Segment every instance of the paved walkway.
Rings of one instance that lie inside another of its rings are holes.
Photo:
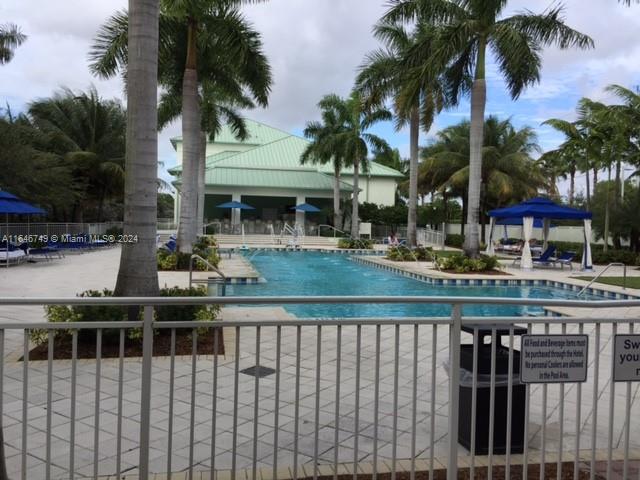
[[[316,389],[317,328],[303,327],[301,340],[298,463],[309,466],[315,450],[315,405],[319,403],[318,455],[324,465],[334,462],[333,441],[338,434],[338,462],[372,461],[375,450],[380,461],[391,458],[393,441],[394,383],[394,327],[382,327],[379,409],[377,438],[374,434],[375,327],[362,328],[360,401],[357,456],[355,447],[355,327],[343,327],[339,413],[336,424],[336,368],[337,356],[336,327],[322,327],[319,393]],[[225,328],[227,355],[219,359],[216,430],[212,436],[213,357],[198,356],[193,378],[191,356],[176,358],[175,372],[173,435],[170,449],[173,471],[188,467],[192,404],[194,408],[194,462],[199,470],[209,469],[213,438],[216,442],[215,469],[228,470],[231,465],[235,360],[232,347],[236,339]],[[237,469],[250,468],[255,454],[258,467],[271,467],[276,449],[278,464],[288,468],[294,461],[296,350],[296,328],[282,328],[278,422],[275,426],[275,374],[259,379],[258,403],[255,399],[255,377],[243,374],[238,375]],[[6,296],[70,296],[86,288],[113,288],[120,255],[118,249],[75,255],[49,263],[27,264],[0,272]],[[436,456],[444,454],[447,431],[447,378],[442,365],[447,360],[448,328],[437,328],[435,385],[431,386],[432,327],[421,327],[418,339],[418,361],[416,455],[423,460],[430,456],[428,445],[433,434]],[[640,448],[640,436],[636,435],[640,413],[640,384],[620,385],[613,395],[608,380],[610,375],[611,329],[603,326],[597,397],[599,412],[595,436],[597,448],[604,448],[609,442],[608,428],[611,423],[614,448],[624,445],[624,402],[628,393],[631,402],[631,448]],[[46,432],[47,362],[30,362],[28,383],[27,478],[44,478]],[[89,476],[93,474],[96,389],[96,361],[85,360],[78,362],[75,467],[80,474]],[[55,361],[53,367],[52,449],[51,460],[53,478],[68,478],[70,442],[70,416],[71,362]],[[115,473],[117,417],[118,361],[103,360],[101,366],[98,449],[99,475]],[[9,473],[15,477],[20,469],[22,442],[22,364],[8,358],[4,366],[3,422]],[[562,437],[565,450],[573,450],[576,437],[576,385],[548,387],[546,419],[546,444],[548,451],[557,451]],[[154,472],[167,472],[170,359],[154,358],[151,467]],[[397,457],[409,459],[412,432],[413,327],[401,327],[399,350]],[[140,383],[140,363],[137,358],[124,361],[122,469],[135,475],[138,456]],[[276,328],[262,328],[260,360],[255,359],[255,328],[241,328],[238,363],[240,370],[257,365],[276,368]],[[590,366],[588,383],[583,384],[579,436],[582,447],[589,447],[593,430],[593,375],[596,367]],[[542,446],[542,387],[536,386],[531,390],[530,447],[535,450]],[[233,308],[224,310],[224,319],[287,319],[291,316],[282,309]],[[44,320],[41,307],[1,307],[1,320],[32,322]],[[161,285],[186,284],[188,274],[160,274]],[[20,350],[22,338],[8,332],[5,351]],[[615,397],[613,418],[608,418],[609,400]],[[563,436],[559,421],[560,405],[564,405]],[[436,399],[432,418],[430,397],[434,387]],[[590,352],[595,352],[594,335],[590,335]],[[191,386],[195,384],[195,402],[191,403]],[[257,444],[253,439],[257,427]]]

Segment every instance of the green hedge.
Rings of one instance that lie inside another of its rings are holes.
[[[107,305],[51,305],[45,307],[45,313],[49,322],[56,323],[89,322],[107,322],[124,321],[128,319],[128,307]],[[220,309],[219,305],[168,305],[155,308],[155,321],[212,321],[216,319]],[[186,288],[173,287],[160,289],[160,297],[204,297],[208,295],[205,286]],[[105,289],[101,291],[89,290],[80,293],[78,297],[113,297],[113,291]],[[36,330],[31,331],[30,335],[33,342],[38,345],[47,342],[47,330]],[[119,341],[119,329],[103,329],[103,338],[104,342]],[[95,330],[79,330],[79,341],[90,341],[95,340]],[[140,329],[129,330],[129,338],[134,339],[140,338]],[[55,330],[55,335],[71,335],[71,330]],[[138,320],[142,320],[142,308],[138,315]]]
[[[341,238],[338,242],[338,248],[343,249],[373,249],[373,241],[369,239],[359,239],[345,238]]]
[[[448,246],[456,248],[461,248],[463,247],[464,239],[464,235],[460,234],[447,234],[445,240],[445,245]]]
[[[419,247],[412,249],[405,246],[396,246],[394,247],[390,247],[387,251],[386,258],[393,261],[432,261],[435,257],[433,253],[433,249],[430,247]]]
[[[463,254],[459,254],[446,257],[441,257],[437,259],[437,264],[441,270],[452,270],[457,273],[480,272],[498,270],[501,266],[496,256],[492,256],[480,255],[480,257],[476,259],[470,258]]]
[[[614,262],[619,262],[628,265],[640,265],[640,259],[636,253],[629,250],[617,249],[610,249],[604,253],[602,244],[591,244],[592,258],[593,264],[600,265],[605,265]],[[581,262],[584,247],[583,243],[575,242],[570,242],[555,241],[551,243],[557,248],[556,254],[559,255],[565,252],[570,251],[576,253],[575,262]]]

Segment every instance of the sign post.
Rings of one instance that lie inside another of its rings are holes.
[[[614,341],[614,373],[613,377],[615,382],[636,382],[640,381],[640,335],[616,335]]]
[[[520,377],[522,383],[579,383],[586,382],[587,378],[588,352],[588,335],[523,335],[522,340]]]

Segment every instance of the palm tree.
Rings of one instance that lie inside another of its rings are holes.
[[[199,184],[203,193],[202,181],[204,166],[200,164],[204,155],[201,151],[206,143],[203,139],[202,128],[207,128],[207,122],[203,120],[201,112],[201,95],[204,85],[200,78],[212,83],[216,88],[208,88],[208,92],[223,91],[236,100],[246,98],[245,89],[259,105],[266,105],[271,83],[270,69],[261,50],[261,41],[258,35],[238,12],[236,7],[245,3],[256,3],[248,0],[163,0],[160,21],[160,50],[159,81],[173,95],[180,95],[181,99],[183,150],[180,220],[178,231],[178,247],[181,251],[190,252],[197,235],[199,205]],[[91,52],[92,70],[100,76],[111,76],[119,69],[125,73],[127,53],[124,48],[126,33],[122,28],[124,12],[115,15],[101,28]]]
[[[123,243],[119,270],[114,294],[118,296],[153,296],[159,293],[156,252],[157,210],[157,89],[158,54],[159,0],[129,0],[130,10],[128,36],[128,49],[127,84],[127,126],[125,171],[124,234],[137,235],[137,242]],[[136,315],[132,310],[130,317]]]
[[[483,129],[484,134],[482,155],[483,159],[483,167],[481,177],[484,188],[480,203],[481,207],[481,224],[485,224],[487,211],[536,195],[539,189],[548,187],[545,176],[531,156],[539,150],[534,131],[528,127],[517,129],[512,125],[510,120],[500,120],[494,116],[489,116],[485,122]],[[455,195],[464,197],[470,174],[469,155],[470,150],[469,133],[471,126],[470,122],[464,121],[438,133],[438,140],[424,151],[425,159],[420,176],[427,182],[426,188],[432,191],[451,192]]]
[[[386,141],[367,131],[371,126],[380,121],[387,121],[392,119],[392,114],[386,108],[366,105],[360,93],[354,90],[349,97],[344,99],[334,94],[327,95],[321,99],[318,105],[322,111],[334,112],[335,120],[331,124],[335,126],[335,130],[329,132],[322,140],[322,147],[314,153],[319,155],[319,161],[326,157],[329,151],[336,157],[342,159],[353,168],[353,183],[351,225],[351,237],[359,238],[358,206],[359,186],[359,169],[368,170],[368,160],[370,148],[374,153],[382,151],[388,151],[389,147]]]
[[[97,221],[101,222],[105,203],[109,198],[121,198],[124,184],[124,174],[126,131],[126,114],[119,102],[102,100],[93,86],[88,92],[75,93],[69,89],[63,89],[52,98],[32,102],[29,106],[29,115],[50,151],[60,156],[62,160],[73,172],[75,186],[74,221],[83,222],[83,213],[87,207],[94,206],[97,210]]]
[[[321,121],[307,122],[303,135],[311,141],[301,156],[301,164],[311,163],[318,164],[324,164],[331,163],[333,167],[334,178],[333,191],[333,204],[334,226],[337,230],[342,228],[342,214],[340,206],[340,175],[347,162],[341,149],[335,142],[336,135],[344,131],[344,123],[339,111],[333,105],[329,106],[320,102],[319,107],[321,111]]]
[[[448,105],[441,79],[419,66],[409,65],[407,57],[412,48],[418,43],[424,45],[433,39],[433,31],[424,23],[419,22],[414,31],[410,33],[399,23],[382,21],[374,27],[374,35],[385,43],[387,49],[380,49],[367,55],[365,62],[357,79],[357,87],[371,102],[382,104],[389,98],[393,99],[397,131],[409,124],[410,134],[410,153],[407,234],[409,246],[416,246],[416,241],[418,183],[419,137],[420,127],[427,133],[433,122],[435,115]]]
[[[525,88],[539,81],[540,76],[542,47],[554,44],[563,49],[571,47],[588,48],[594,46],[591,38],[565,25],[562,16],[563,6],[556,6],[539,15],[527,11],[508,17],[501,18],[508,2],[504,0],[493,0],[485,2],[472,2],[461,0],[391,0],[391,7],[384,18],[389,21],[413,21],[420,19],[437,27],[438,37],[434,48],[417,45],[413,50],[421,64],[428,65],[436,72],[442,71],[448,83],[449,91],[454,98],[467,91],[467,77],[473,75],[473,83],[470,91],[471,103],[469,201],[467,215],[468,233],[465,237],[465,253],[476,258],[479,252],[478,222],[481,190],[482,146],[486,91],[485,70],[487,47],[491,48],[513,99],[517,99]]]
[[[22,44],[27,38],[20,30],[19,27],[13,24],[0,25],[0,65],[8,63],[12,60],[16,48]]]

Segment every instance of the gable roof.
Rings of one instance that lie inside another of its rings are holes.
[[[303,166],[300,162],[300,158],[309,144],[308,140],[292,135],[242,152],[232,151],[226,151],[207,157],[206,168],[248,168],[307,171],[313,171],[333,176],[333,169],[331,164],[320,165],[308,164]],[[374,162],[370,162],[368,173],[363,175],[378,177],[403,178],[403,174],[393,169]],[[346,167],[341,171],[345,176],[353,175],[353,167]],[[182,166],[178,165],[168,171],[173,174],[179,174]]]
[[[218,144],[242,144],[252,146],[257,146],[262,145],[290,136],[290,134],[281,130],[250,119],[245,119],[245,124],[248,134],[248,138],[243,141],[237,139],[234,133],[228,125],[224,125],[215,137],[214,142]],[[171,142],[175,149],[178,143],[182,143],[182,136],[172,137]]]

